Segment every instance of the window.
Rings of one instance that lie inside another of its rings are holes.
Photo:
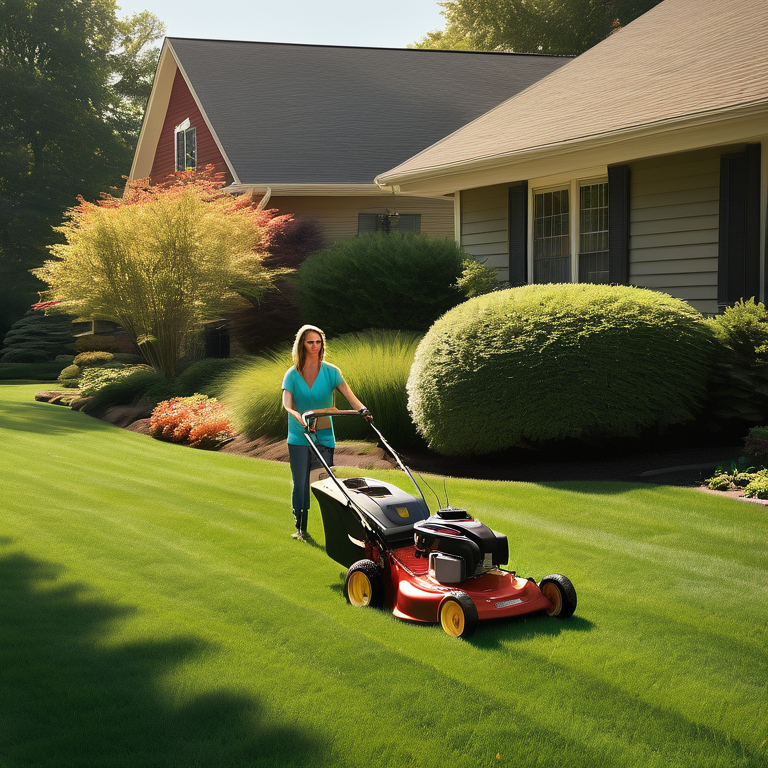
[[[550,283],[571,282],[570,252],[570,217],[569,188],[534,193],[533,236],[534,283]]]
[[[420,234],[421,228],[421,214],[396,214],[358,213],[358,234],[373,232],[408,232]]]
[[[183,171],[196,168],[196,129],[190,126],[189,117],[185,121],[175,128],[175,171]]]
[[[574,180],[569,184],[533,191],[532,240],[533,283],[556,283],[576,281],[587,283],[609,283],[608,218],[608,182],[603,180],[582,182]]]
[[[579,283],[609,283],[608,206],[608,186],[607,182],[593,184],[580,186],[580,224],[578,268],[579,272]]]

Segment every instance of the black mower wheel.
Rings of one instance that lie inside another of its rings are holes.
[[[560,574],[551,574],[542,579],[539,585],[540,590],[552,605],[546,612],[550,616],[555,616],[559,618],[567,618],[574,614],[577,604],[577,597],[575,589],[568,578]]]
[[[374,562],[368,559],[363,559],[353,564],[348,570],[343,591],[345,597],[348,603],[356,607],[363,607],[382,608],[384,603],[384,582],[381,568]]]
[[[468,638],[473,635],[477,628],[479,623],[477,608],[468,594],[462,591],[457,590],[449,593],[440,604],[438,615],[440,623],[444,631],[452,637],[463,638]]]

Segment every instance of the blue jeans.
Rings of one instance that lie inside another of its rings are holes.
[[[309,445],[302,446],[288,444],[288,450],[293,482],[292,499],[292,508],[297,530],[306,531],[307,521],[310,504],[310,471],[322,466],[316,455]],[[329,467],[333,464],[334,449],[323,445],[317,445],[319,450]]]

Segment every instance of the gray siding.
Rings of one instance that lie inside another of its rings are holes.
[[[497,185],[461,191],[461,247],[467,253],[497,270],[500,282],[508,280],[509,267],[508,224],[508,184]]]
[[[648,159],[631,164],[630,188],[630,284],[665,292],[687,301],[702,312],[717,313],[719,158],[726,149],[721,148]]]

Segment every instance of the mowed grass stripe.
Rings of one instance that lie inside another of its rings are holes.
[[[0,429],[3,482],[13,488],[0,523],[0,566],[9,577],[0,607],[18,626],[12,638],[11,621],[0,622],[0,649],[14,671],[0,674],[0,693],[24,691],[1,721],[0,760],[10,765],[295,765],[693,765],[699,766],[764,765],[765,655],[758,648],[766,630],[759,585],[700,577],[688,562],[670,577],[679,551],[721,557],[740,570],[732,531],[745,527],[745,541],[758,540],[762,525],[753,506],[671,489],[584,483],[585,494],[562,488],[449,480],[449,495],[510,536],[513,568],[569,574],[580,592],[577,616],[568,623],[540,617],[483,626],[471,643],[453,641],[435,627],[408,625],[385,613],[351,610],[341,598],[341,568],[316,548],[290,541],[289,476],[286,466],[178,448],[109,427],[63,409],[38,404],[36,432]],[[28,469],[54,448],[64,456],[55,480],[39,483]],[[729,598],[706,603],[690,586],[709,582]],[[633,544],[655,547],[652,558],[626,556]],[[697,517],[702,530],[686,540],[684,517]],[[405,477],[383,472],[382,476],[407,489]],[[309,525],[323,544],[317,510]],[[757,571],[762,552],[746,558]],[[60,736],[46,728],[53,721],[60,725]],[[742,590],[747,611],[735,605]],[[608,533],[597,548],[590,539]],[[44,426],[50,413],[57,431]]]

